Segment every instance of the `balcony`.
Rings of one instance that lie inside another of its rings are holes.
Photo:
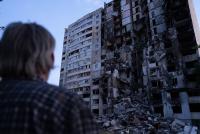
[[[196,53],[194,54],[188,55],[183,57],[183,59],[186,63],[187,62],[193,61],[198,59],[198,55]]]
[[[149,66],[149,68],[153,68],[157,67],[156,63],[150,63]]]

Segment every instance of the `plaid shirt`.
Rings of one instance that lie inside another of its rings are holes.
[[[66,89],[47,84],[48,83],[40,81],[18,80],[2,80],[0,83],[0,134],[98,134],[97,128],[90,111],[77,95],[66,91]]]

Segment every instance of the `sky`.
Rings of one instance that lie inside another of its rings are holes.
[[[5,26],[12,22],[20,21],[23,22],[35,22],[42,25],[46,28],[52,33],[55,38],[56,42],[55,55],[55,65],[54,63],[55,68],[51,71],[50,76],[48,82],[49,83],[56,85],[60,84],[59,83],[60,70],[61,62],[62,49],[64,36],[64,29],[68,27],[68,25],[69,25],[88,13],[89,13],[101,7],[103,7],[104,3],[104,2],[108,2],[112,0],[4,0],[0,2],[0,26]],[[200,0],[193,0],[199,24],[200,24]]]
[[[200,0],[193,0],[194,5],[197,16],[198,22],[200,26]]]

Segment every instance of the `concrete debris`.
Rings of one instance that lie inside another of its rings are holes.
[[[184,129],[184,134],[197,134],[197,132],[198,128],[194,126],[185,126]]]
[[[152,109],[148,103],[148,101],[146,101],[147,97],[144,97],[144,93],[138,93],[134,95],[130,95],[133,97],[122,97],[117,99],[119,100],[115,100],[116,104],[114,104],[113,112],[114,113],[105,115],[99,118],[98,121],[102,129],[102,134],[155,134],[197,134],[197,132],[198,128],[196,126],[192,126],[190,123],[182,121],[183,120],[173,119],[167,119],[163,118],[160,114],[154,114],[153,110]]]

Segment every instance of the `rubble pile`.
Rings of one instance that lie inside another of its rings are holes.
[[[102,134],[178,134],[197,134],[197,127],[194,127],[189,124],[177,119],[165,119],[158,114],[154,114],[152,110],[152,109],[148,103],[147,98],[140,94],[140,95],[136,94],[138,95],[133,95],[132,97],[118,98],[113,106],[113,113],[109,114],[106,115],[99,118],[98,121],[102,128]]]

